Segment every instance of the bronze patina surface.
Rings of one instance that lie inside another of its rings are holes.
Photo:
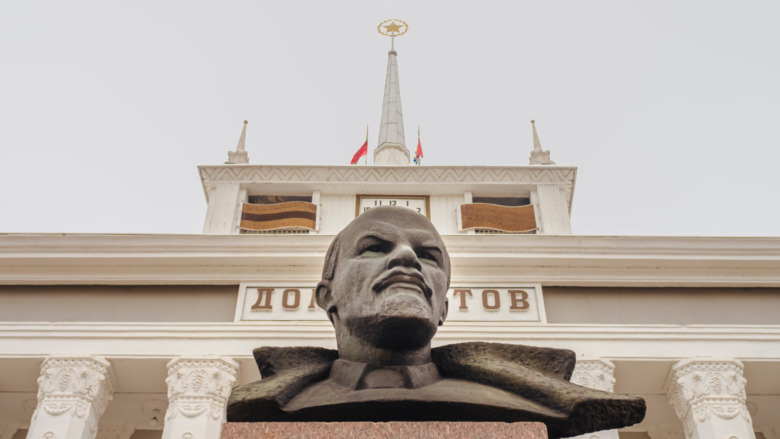
[[[316,301],[326,312],[336,331],[338,351],[310,347],[258,348],[254,352],[263,380],[234,388],[228,404],[228,421],[328,421],[537,421],[546,424],[550,437],[564,437],[631,425],[644,419],[645,403],[641,397],[592,390],[568,382],[576,362],[573,351],[493,343],[461,343],[431,349],[431,339],[446,319],[450,268],[449,256],[440,236],[426,217],[402,207],[379,207],[362,214],[337,235],[327,253],[322,279],[316,290]]]

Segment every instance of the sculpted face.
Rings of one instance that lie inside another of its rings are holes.
[[[399,207],[383,207],[370,210],[360,216],[341,232],[333,244],[338,247],[328,254],[336,258],[332,280],[323,279],[317,290],[318,303],[328,312],[341,342],[340,331],[348,331],[350,335],[379,348],[403,350],[426,346],[446,317],[447,311],[447,293],[450,272],[449,259],[443,242],[430,221],[418,213]]]

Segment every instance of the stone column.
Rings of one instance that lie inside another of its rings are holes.
[[[238,371],[238,363],[229,358],[219,357],[180,357],[169,362],[167,379],[169,404],[166,416],[162,439],[220,439],[221,427],[226,419],[226,404]]]
[[[112,397],[114,380],[111,364],[102,357],[74,357],[54,356],[46,359],[41,366],[41,375],[38,379],[38,404],[32,417],[27,439],[94,439],[97,432],[99,419]]]
[[[204,234],[236,234],[241,202],[246,201],[246,191],[242,191],[238,182],[221,182],[215,184],[209,188],[208,206],[203,231]]]
[[[761,433],[764,435],[765,439],[780,439],[780,426],[764,426],[760,428]]]
[[[653,425],[648,427],[648,436],[652,439],[686,439],[685,435],[680,426],[678,425]]]
[[[561,234],[568,235],[572,234],[571,223],[568,205],[563,193],[561,192],[559,184],[551,184],[545,183],[537,185],[536,194],[538,198],[539,216],[541,220],[541,234]]]
[[[15,423],[7,422],[0,422],[0,439],[12,439],[15,434],[19,429],[19,425]]]
[[[117,424],[115,425],[101,425],[98,430],[97,434],[96,439],[128,439],[132,436],[135,431],[135,424]]]
[[[666,384],[666,390],[672,406],[678,417],[682,421],[686,437],[690,439],[755,439],[751,418],[746,406],[745,381],[743,374],[743,364],[739,361],[732,359],[717,360],[709,359],[690,359],[678,362],[672,368]]]
[[[586,358],[584,359],[577,359],[576,365],[570,381],[575,384],[592,389],[610,392],[614,392],[614,385],[615,381],[614,374],[615,367],[613,363],[607,360],[595,358]],[[618,439],[618,433],[616,429],[589,433],[573,437],[579,439]]]

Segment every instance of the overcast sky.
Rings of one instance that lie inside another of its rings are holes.
[[[366,123],[370,125],[369,150],[376,147],[389,39],[376,33],[381,20],[398,17],[409,23],[409,32],[396,40],[407,142],[413,150],[417,125],[421,125],[425,165],[527,165],[531,142],[530,120],[535,118],[542,144],[558,164],[579,166],[571,221],[575,234],[627,235],[780,236],[780,171],[780,1],[482,1],[478,2],[260,1],[72,1],[8,1],[0,3],[0,232],[201,233],[206,205],[196,165],[223,163],[239,138],[242,121],[248,119],[247,151],[253,164],[346,164],[363,141]]]

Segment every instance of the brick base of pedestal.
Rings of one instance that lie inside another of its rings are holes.
[[[397,438],[464,439],[488,438],[505,439],[548,439],[546,427],[543,423],[527,422],[506,423],[496,422],[336,422],[331,423],[321,422],[272,422],[240,423],[236,422],[223,424],[221,439],[302,439],[325,438],[362,439],[370,438],[385,439]]]

